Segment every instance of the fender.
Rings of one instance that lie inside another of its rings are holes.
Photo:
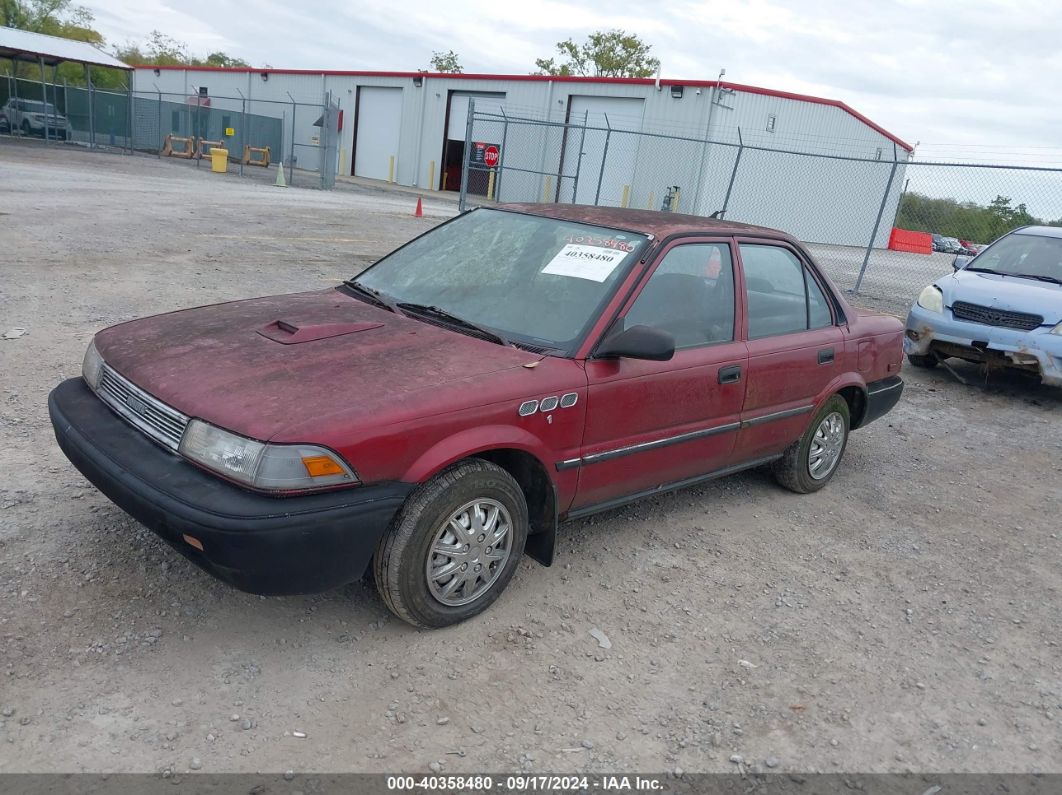
[[[422,483],[453,463],[476,454],[501,449],[519,450],[534,457],[547,477],[552,495],[552,510],[540,514],[536,522],[535,506],[528,505],[532,527],[525,548],[525,554],[545,566],[551,566],[554,556],[556,533],[558,525],[559,499],[558,488],[545,461],[552,460],[548,449],[539,438],[525,430],[511,426],[489,425],[463,430],[437,443],[417,459],[401,479],[408,483]]]
[[[423,483],[449,465],[477,453],[502,448],[516,449],[533,455],[542,465],[545,470],[549,472],[546,461],[552,460],[548,449],[539,438],[521,428],[503,425],[487,425],[463,430],[440,441],[423,453],[405,472],[401,480],[408,483]]]
[[[843,389],[849,387],[855,387],[861,391],[865,402],[867,395],[866,382],[860,374],[852,371],[848,371],[837,376],[829,382],[816,398],[813,416],[817,413],[829,398],[838,393]],[[852,431],[860,426],[853,418],[851,427]]]

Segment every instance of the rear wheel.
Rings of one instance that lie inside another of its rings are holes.
[[[773,473],[777,481],[786,488],[797,493],[810,493],[823,488],[834,475],[845,450],[850,426],[850,413],[848,405],[843,397],[834,394],[816,414],[804,436],[788,448],[783,455],[773,466]]]
[[[413,625],[434,628],[459,623],[485,610],[509,583],[522,556],[528,529],[528,511],[523,493],[516,481],[502,468],[482,460],[469,460],[451,467],[420,487],[406,502],[386,536],[378,544],[373,561],[373,571],[380,595],[393,613]]]
[[[937,366],[939,360],[936,356],[930,355],[926,355],[908,354],[907,357],[909,361],[913,366],[927,369],[931,369]]]

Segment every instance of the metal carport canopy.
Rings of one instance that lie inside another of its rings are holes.
[[[64,62],[71,62],[132,71],[131,67],[90,44],[79,41],[0,26],[0,58],[6,58],[54,66]]]

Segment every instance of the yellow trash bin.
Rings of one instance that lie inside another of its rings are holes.
[[[228,150],[214,147],[210,151],[212,168],[212,172],[219,173],[226,173],[228,170],[228,158],[229,154]]]

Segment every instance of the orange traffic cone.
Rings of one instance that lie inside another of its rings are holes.
[[[419,218],[423,217],[422,199],[419,196],[414,214],[414,217]]]

